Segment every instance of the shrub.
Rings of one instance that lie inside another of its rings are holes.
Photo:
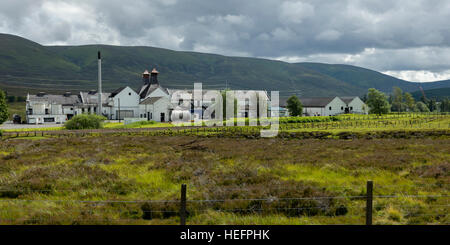
[[[7,120],[9,115],[8,111],[8,107],[6,103],[6,98],[5,94],[1,89],[0,92],[0,124],[4,123]]]
[[[83,114],[75,116],[73,118],[65,123],[65,128],[70,130],[81,129],[96,129],[103,128],[103,121],[107,119],[103,116],[99,116],[94,114]]]

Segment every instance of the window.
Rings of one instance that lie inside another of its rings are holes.
[[[47,107],[45,110],[45,114],[50,114],[49,111],[49,109]]]
[[[330,105],[329,110],[332,110],[332,107]]]
[[[131,92],[130,91],[129,96],[131,96]]]
[[[342,111],[344,109],[342,105],[341,108]]]
[[[350,107],[350,110],[353,110],[353,107]]]

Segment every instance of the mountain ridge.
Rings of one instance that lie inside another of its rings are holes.
[[[432,89],[450,87],[450,80],[427,83],[414,83],[395,78],[379,72],[364,68],[350,65],[315,63],[311,62],[291,63],[261,58],[241,57],[233,57],[217,54],[212,54],[189,51],[177,51],[161,48],[142,46],[122,46],[94,44],[77,46],[73,45],[65,46],[61,45],[45,46],[21,37],[8,34],[0,34],[0,88],[6,89],[11,94],[33,93],[39,91],[61,93],[67,91],[75,92],[80,90],[93,89],[97,88],[97,50],[102,51],[102,76],[105,90],[111,91],[118,87],[126,85],[136,89],[141,85],[142,81],[140,75],[145,69],[151,69],[155,66],[160,72],[160,82],[163,86],[179,88],[191,88],[194,82],[203,82],[203,88],[261,89],[270,91],[275,90],[280,91],[280,97],[284,98],[292,94],[317,97],[328,96],[363,95],[371,86],[386,92],[390,92],[393,86],[398,86],[406,91],[417,91],[420,85],[425,89]]]

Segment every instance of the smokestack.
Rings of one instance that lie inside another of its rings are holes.
[[[101,69],[101,54],[99,50],[98,53],[98,108],[97,113],[98,115],[102,115],[102,86]]]

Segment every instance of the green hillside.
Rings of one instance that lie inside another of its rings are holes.
[[[424,92],[427,98],[430,99],[434,98],[435,99],[438,101],[442,101],[445,98],[450,98],[450,88],[440,88],[438,89],[432,89],[424,90]],[[422,92],[420,90],[411,93],[415,100],[420,100],[422,96]]]
[[[264,59],[236,57],[228,57],[219,55],[177,51],[150,47],[132,47],[101,45],[67,46],[44,46],[20,37],[6,34],[0,34],[0,87],[7,90],[9,94],[21,95],[41,91],[60,93],[64,91],[74,91],[95,89],[97,85],[97,50],[102,51],[102,71],[105,90],[111,91],[120,86],[128,85],[136,89],[141,85],[141,73],[146,69],[157,68],[160,72],[160,81],[164,86],[178,88],[191,88],[194,82],[203,82],[205,88],[223,88],[227,86],[234,89],[254,89],[279,90],[281,97],[286,97],[293,93],[304,96],[363,95],[371,86],[389,93],[393,86],[398,86],[406,91],[418,91],[418,84],[404,81],[370,70],[353,66],[310,63],[289,63]],[[450,87],[450,81],[430,83],[423,85],[425,89],[432,88]]]

